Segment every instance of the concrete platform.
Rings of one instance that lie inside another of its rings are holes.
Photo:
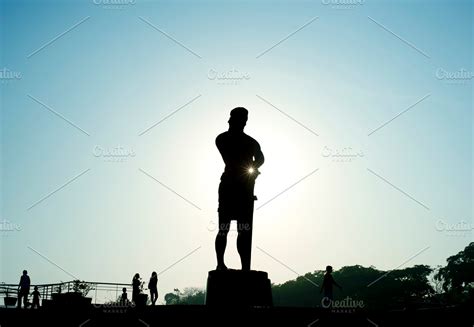
[[[209,272],[207,283],[206,301],[206,305],[213,307],[215,306],[238,307],[273,307],[272,298],[271,283],[266,272],[260,271],[245,271],[228,269],[230,270],[214,270]]]

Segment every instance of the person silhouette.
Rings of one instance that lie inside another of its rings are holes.
[[[18,288],[18,308],[21,308],[21,301],[23,297],[24,308],[26,309],[28,304],[28,298],[30,287],[30,278],[27,274],[27,270],[23,270],[23,273],[20,279],[19,285]]]
[[[141,284],[141,281],[139,273],[136,273],[133,278],[132,281],[132,300],[136,305],[138,302],[138,296],[140,293],[141,292],[140,288]]]
[[[36,286],[35,285],[34,290],[32,293],[33,297],[32,304],[32,309],[36,308],[40,308],[40,292],[38,290],[38,286]]]
[[[225,164],[225,168],[220,181],[218,192],[218,205],[219,227],[215,242],[215,247],[217,259],[217,270],[227,270],[224,260],[224,256],[227,242],[227,237],[232,219],[237,221],[237,248],[241,260],[242,270],[250,270],[251,262],[251,249],[254,202],[257,198],[254,194],[255,180],[260,173],[258,169],[264,162],[264,157],[259,144],[255,139],[244,133],[244,129],[248,118],[248,110],[242,107],[238,107],[231,110],[228,131],[218,135],[215,142]]]
[[[127,291],[128,290],[124,287],[122,290],[122,293],[120,298],[120,302],[122,306],[125,306],[129,304],[128,296]]]
[[[150,293],[150,297],[152,305],[154,306],[157,300],[158,296],[157,284],[158,280],[157,274],[156,272],[152,272],[148,285],[148,286]]]
[[[334,279],[332,275],[333,267],[329,265],[327,266],[326,267],[326,272],[324,276],[320,291],[324,295],[323,300],[326,307],[330,307],[332,303],[333,299],[333,285],[337,286],[338,288],[342,290],[342,288]]]

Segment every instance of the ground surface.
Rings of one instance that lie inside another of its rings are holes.
[[[0,323],[1,327],[16,326],[159,326],[165,325],[170,326],[279,326],[309,326],[313,327],[324,326],[427,326],[472,327],[474,322],[474,315],[466,309],[453,308],[389,312],[372,312],[368,311],[350,312],[328,312],[320,309],[298,308],[261,308],[249,309],[211,308],[204,306],[165,306],[147,307],[143,309],[105,306],[100,306],[91,308],[75,309],[53,308],[34,310],[0,309]]]

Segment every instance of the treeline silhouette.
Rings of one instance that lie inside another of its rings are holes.
[[[456,305],[469,306],[473,304],[474,296],[474,241],[462,251],[448,258],[446,266],[431,267],[427,265],[416,265],[411,267],[386,271],[379,270],[374,267],[365,267],[360,265],[346,266],[333,272],[334,279],[342,286],[342,290],[334,290],[334,300],[343,300],[349,298],[355,301],[362,301],[365,309],[410,309]],[[301,307],[320,307],[323,296],[320,292],[324,274],[324,270],[317,270],[281,284],[272,285],[274,306]],[[182,291],[175,289],[173,293],[165,294],[166,305],[188,305],[205,304],[205,291],[198,288],[187,288]]]

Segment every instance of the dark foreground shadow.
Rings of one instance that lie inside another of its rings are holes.
[[[474,320],[468,307],[455,307],[408,311],[359,311],[348,313],[333,313],[323,309],[275,307],[271,308],[231,308],[224,306],[217,307],[199,306],[172,305],[168,306],[150,306],[139,310],[135,307],[121,308],[110,308],[98,306],[79,310],[69,310],[50,308],[42,308],[35,310],[0,309],[0,323],[2,327],[9,326],[72,326],[76,327],[107,326],[161,326],[165,325],[176,326],[288,326],[294,327],[303,326],[317,327],[324,326],[397,326],[447,326],[472,327]]]

